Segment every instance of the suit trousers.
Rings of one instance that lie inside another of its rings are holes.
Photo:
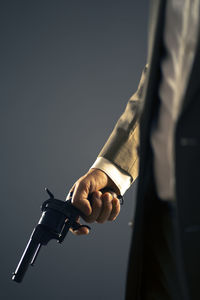
[[[146,230],[145,235],[143,268],[141,290],[142,300],[182,300],[176,264],[175,230],[176,210],[175,202],[163,201],[158,199],[156,208],[147,219]]]

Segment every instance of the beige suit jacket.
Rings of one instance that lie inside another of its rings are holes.
[[[147,64],[143,71],[139,84],[137,91],[135,92],[129,100],[124,112],[121,116],[116,125],[108,140],[101,151],[99,156],[107,159],[113,163],[119,168],[128,173],[134,181],[137,178],[139,165],[138,162],[139,133],[139,120],[141,113],[141,104],[142,94],[146,76],[145,76],[147,69]]]

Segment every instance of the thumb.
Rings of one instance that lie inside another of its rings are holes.
[[[88,199],[89,194],[89,190],[90,190],[88,185],[85,181],[81,181],[75,185],[75,187],[73,191],[72,200],[72,204],[84,214],[85,216],[89,216],[92,212],[92,208]]]

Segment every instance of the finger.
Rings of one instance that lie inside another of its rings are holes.
[[[87,185],[84,181],[81,181],[80,183],[76,185],[74,191],[73,190],[72,200],[72,204],[82,212],[85,216],[89,216],[92,212],[92,208],[88,199],[89,191],[89,189]]]
[[[111,194],[107,192],[104,194],[103,194],[101,198],[102,198],[102,207],[101,212],[98,218],[97,217],[97,222],[99,223],[103,223],[108,220],[109,217],[111,213],[112,209],[112,198],[113,198]]]
[[[85,235],[89,234],[89,229],[86,227],[81,227],[79,228],[75,230],[74,230],[71,228],[69,229],[73,234],[78,235]],[[76,221],[79,225],[83,225],[80,223],[80,217],[78,217]]]
[[[83,217],[86,222],[90,223],[95,222],[98,218],[101,212],[102,206],[102,198],[101,200],[102,193],[99,191],[95,191],[97,192],[93,192],[91,198],[90,202],[92,209],[92,213],[87,217]]]
[[[90,231],[89,230],[87,227],[80,227],[79,229],[75,230],[70,229],[71,232],[76,235],[88,235]]]
[[[115,198],[113,198],[112,201],[112,210],[110,215],[108,219],[110,221],[114,221],[116,219],[120,212],[120,203],[119,199]]]

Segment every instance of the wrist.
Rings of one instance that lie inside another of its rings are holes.
[[[107,173],[100,169],[96,168],[91,168],[89,171],[89,173],[96,172],[100,174],[101,174],[102,177],[104,177],[105,183],[105,187],[109,188],[114,191],[117,195],[118,195],[122,194],[120,192],[120,190],[115,183],[109,176]]]

